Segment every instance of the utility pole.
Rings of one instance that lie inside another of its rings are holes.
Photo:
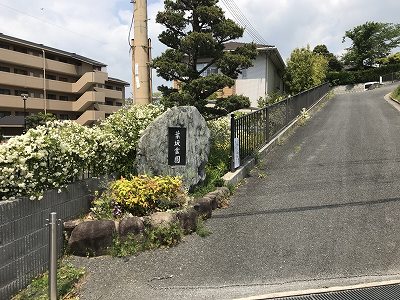
[[[134,36],[132,50],[132,78],[133,98],[134,104],[148,104],[151,102],[150,71],[150,49],[148,35],[147,0],[132,0],[134,7],[133,15],[134,17]]]

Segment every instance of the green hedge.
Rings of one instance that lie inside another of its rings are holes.
[[[388,74],[400,71],[400,64],[392,64],[394,65],[389,65],[371,69],[358,71],[352,71],[330,72],[327,75],[327,79],[331,85],[344,85],[362,83],[373,81],[379,81],[379,77]]]

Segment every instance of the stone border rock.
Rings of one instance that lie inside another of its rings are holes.
[[[70,253],[79,256],[97,256],[107,254],[108,250],[112,245],[114,237],[118,236],[122,240],[126,239],[129,235],[140,236],[144,232],[146,228],[153,228],[166,227],[178,221],[185,235],[196,231],[197,223],[197,218],[207,219],[212,217],[212,211],[218,208],[226,207],[227,200],[231,193],[227,187],[218,187],[215,191],[208,193],[204,197],[197,199],[186,208],[178,211],[164,212],[156,212],[150,215],[143,217],[134,216],[125,218],[120,221],[100,220],[73,220],[64,222],[64,229]]]

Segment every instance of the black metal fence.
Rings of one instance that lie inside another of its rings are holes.
[[[232,171],[236,168],[244,161],[253,155],[270,141],[284,128],[298,116],[299,116],[303,108],[307,109],[328,93],[330,84],[326,83],[293,96],[285,99],[279,102],[248,114],[237,118],[232,113],[231,118],[231,135]]]
[[[400,79],[400,71],[396,72],[395,72],[388,74],[386,74],[380,77],[382,77],[382,82],[392,82],[399,81]]]

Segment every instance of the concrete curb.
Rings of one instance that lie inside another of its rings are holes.
[[[245,178],[254,167],[256,164],[256,158],[252,158],[248,160],[234,172],[229,172],[225,174],[222,178],[225,185],[235,185]],[[257,153],[260,158],[265,157],[267,154],[269,152],[286,137],[290,135],[294,130],[301,117],[299,116],[288,125],[274,138],[266,145],[261,149]],[[312,114],[317,106],[326,98],[328,94],[327,94],[322,97],[306,111],[311,114]]]
[[[388,96],[390,97],[388,98],[395,102],[399,104],[400,104],[400,101],[392,97],[390,93]]]

